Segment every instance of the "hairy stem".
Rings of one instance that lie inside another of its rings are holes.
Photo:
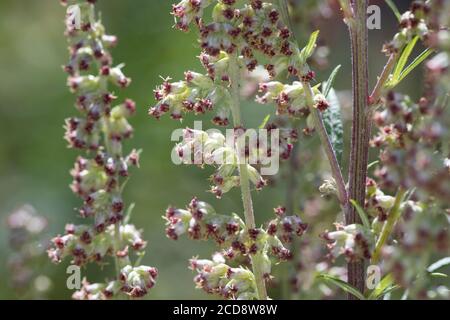
[[[369,104],[371,105],[377,105],[381,97],[382,91],[383,90],[388,79],[396,63],[398,56],[397,54],[391,54],[381,74],[378,78],[378,80],[371,94],[369,100]]]
[[[297,141],[292,150],[289,161],[289,167],[288,174],[286,178],[287,182],[286,201],[285,205],[286,211],[295,214],[297,208],[299,184],[298,183],[298,176],[300,169],[298,155],[299,157],[299,147],[300,141]],[[282,300],[289,300],[292,298],[291,281],[290,273],[292,268],[292,264],[282,264],[281,267],[280,273]],[[300,239],[294,239],[290,245],[290,249],[293,255],[292,261],[297,261],[300,254],[298,248]],[[293,120],[293,128],[298,128],[299,126],[298,120]]]
[[[308,107],[310,109],[314,124],[315,128],[319,135],[321,143],[323,147],[330,164],[332,175],[336,183],[339,201],[344,212],[346,212],[348,208],[348,197],[342,173],[334,150],[328,135],[326,131],[320,111],[315,108],[314,109],[313,92],[309,82],[304,81],[303,85],[305,92],[305,96]]]
[[[366,192],[366,183],[369,148],[369,142],[371,127],[370,120],[370,113],[367,108],[368,96],[368,32],[366,21],[368,2],[367,0],[355,0],[353,3],[353,17],[347,20],[351,41],[353,80],[352,88],[353,92],[353,112],[349,178],[349,197],[359,203],[364,203]],[[364,292],[364,261],[348,263],[348,282],[362,292]],[[346,224],[362,223],[355,208],[350,206],[346,214]],[[353,295],[349,294],[348,299],[356,299]]]
[[[120,277],[121,267],[118,255],[117,254],[121,249],[121,243],[122,241],[120,231],[120,227],[122,223],[121,221],[116,221],[114,228],[114,239],[113,243],[114,257],[114,261],[117,280]],[[112,149],[110,143],[109,144],[110,138],[110,127],[108,121],[104,121],[104,135],[105,147],[108,154],[112,156]],[[119,183],[117,183],[116,190],[120,190],[121,188]],[[117,174],[117,181],[119,181],[119,178]]]
[[[114,236],[115,234],[114,245],[114,252],[115,268],[117,279],[119,279],[120,275],[120,271],[121,269],[119,259],[116,252],[120,250],[120,241],[121,243],[120,234],[120,222],[117,222],[115,225],[115,229]]]
[[[253,206],[250,188],[250,183],[247,165],[245,159],[245,154],[243,160],[240,150],[244,150],[244,146],[237,146],[239,158],[239,167],[240,183],[246,227],[252,229],[256,228]],[[232,107],[231,105],[234,127],[243,127],[243,122],[241,117],[240,104],[240,70],[238,58],[236,55],[231,54],[229,64],[229,73],[231,84],[231,88],[230,92],[232,97]],[[261,265],[256,257],[252,257],[252,267],[257,289],[258,299],[263,300],[268,300],[264,277]],[[245,143],[245,139],[237,139],[238,143]]]
[[[336,183],[338,192],[338,199],[345,213],[347,209],[348,205],[348,198],[344,180],[336,155],[324,125],[320,112],[313,107],[314,103],[313,100],[314,94],[309,82],[302,81],[305,92],[305,96],[308,107],[312,114],[314,122],[315,128],[318,131],[320,139],[330,164],[332,175]],[[293,28],[291,20],[289,16],[287,1],[285,0],[279,0],[283,19],[291,30],[293,33]]]
[[[294,213],[296,209],[297,205],[297,201],[296,199],[298,188],[297,174],[299,170],[299,161],[298,157],[299,153],[298,151],[299,147],[299,141],[294,145],[289,162],[289,174],[287,178],[286,206],[286,211],[289,212]],[[294,128],[298,127],[297,123],[294,123]]]
[[[391,234],[394,227],[401,215],[400,205],[405,195],[406,189],[400,188],[397,193],[394,204],[389,213],[387,220],[383,226],[382,230],[377,242],[371,261],[373,264],[377,264],[379,262],[381,251],[384,245]]]

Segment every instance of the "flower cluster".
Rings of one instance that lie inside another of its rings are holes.
[[[229,53],[237,52],[243,57],[243,61],[248,70],[252,71],[257,65],[256,52],[269,58],[270,62],[264,66],[274,77],[278,72],[287,68],[292,75],[306,75],[309,71],[304,67],[307,57],[290,39],[290,30],[282,23],[277,7],[272,3],[259,0],[252,0],[241,8],[236,8],[237,0],[220,0],[218,1],[182,1],[173,7],[173,13],[177,20],[177,27],[182,30],[188,30],[190,22],[195,22],[200,32],[200,43],[203,50],[209,55],[216,56],[222,51]],[[208,23],[203,20],[204,8],[212,4],[217,2],[213,9],[212,22]]]
[[[441,49],[448,57],[450,49],[450,32],[447,26],[450,26],[450,19],[447,13],[450,8],[450,2],[447,0],[441,1],[432,1],[430,4],[431,8],[430,19],[430,24],[436,32],[435,34],[436,36],[431,43],[434,47]]]
[[[226,260],[235,261],[246,261],[238,258],[251,257],[253,262],[257,259],[264,267],[264,279],[271,279],[271,264],[270,255],[279,260],[289,260],[293,254],[283,245],[292,241],[294,237],[299,237],[303,234],[307,227],[298,216],[287,216],[284,208],[279,207],[275,210],[277,217],[268,224],[267,228],[248,229],[238,215],[234,214],[230,216],[218,214],[211,205],[194,198],[185,209],[169,207],[166,212],[165,218],[167,222],[166,234],[170,238],[176,240],[183,234],[187,234],[191,239],[202,240],[212,239],[221,248],[221,252],[214,255],[213,260],[205,260],[191,259],[191,268],[199,274],[195,278],[196,285],[209,293],[219,294],[227,298],[254,298],[254,276],[252,272],[242,267],[232,268],[225,263]]]
[[[75,106],[81,115],[66,120],[66,132],[65,137],[70,147],[86,151],[86,156],[79,156],[71,173],[73,180],[71,187],[72,191],[83,200],[83,205],[78,210],[81,217],[93,219],[93,224],[81,225],[67,225],[65,234],[52,239],[52,245],[48,251],[49,258],[56,263],[67,257],[71,257],[72,263],[81,266],[94,261],[104,265],[106,256],[111,256],[115,259],[116,269],[122,270],[110,284],[89,284],[86,280],[82,289],[74,294],[74,299],[85,299],[110,298],[124,292],[133,297],[142,297],[153,285],[157,274],[156,269],[143,266],[130,268],[129,247],[139,253],[146,245],[139,232],[133,225],[122,223],[126,208],[122,197],[123,181],[129,174],[129,167],[138,166],[139,152],[134,150],[125,156],[122,149],[122,141],[131,137],[133,130],[127,119],[135,113],[136,107],[134,102],[128,99],[113,107],[113,102],[116,98],[108,86],[113,85],[123,88],[128,86],[131,80],[122,73],[123,65],[113,66],[111,54],[108,50],[118,42],[115,36],[107,35],[101,21],[96,18],[94,5],[95,1],[72,0],[67,10],[66,23],[66,34],[69,43],[70,61],[64,68],[68,75],[68,86],[77,97]],[[112,285],[120,281],[121,285]],[[69,1],[62,1],[66,6]]]
[[[47,276],[37,273],[34,269],[36,264],[40,263],[40,259],[45,250],[46,243],[44,236],[48,224],[47,219],[37,213],[35,209],[29,205],[24,205],[13,212],[8,216],[6,222],[9,232],[9,243],[13,253],[8,258],[7,264],[11,275],[11,286],[19,295],[32,293],[33,298],[41,298],[45,297],[45,292],[51,287],[51,281]]]
[[[121,87],[127,86],[131,81],[121,73],[121,66],[113,67],[111,55],[107,50],[118,41],[108,41],[112,36],[106,35],[104,28],[100,21],[95,21],[93,4],[88,1],[74,5],[81,16],[68,15],[66,34],[69,40],[70,62],[65,68],[69,75],[68,84],[77,98],[76,108],[81,112],[81,117],[66,119],[66,137],[70,147],[93,152],[93,159],[78,158],[72,171],[73,182],[71,187],[74,193],[81,197],[85,204],[80,210],[81,217],[94,217],[96,221],[96,227],[100,233],[109,225],[114,224],[122,219],[124,206],[120,193],[120,178],[128,176],[128,167],[138,165],[138,154],[135,150],[125,158],[122,154],[122,141],[132,135],[132,128],[127,120],[135,111],[136,107],[133,101],[127,100],[123,103],[113,107],[112,103],[116,98],[108,89],[109,84],[114,84]],[[77,29],[76,22],[80,18],[81,28]]]
[[[374,233],[379,234],[384,224],[388,217],[389,211],[393,206],[395,201],[395,197],[386,194],[381,190],[376,182],[372,178],[367,178],[366,185],[366,199],[364,208],[365,212],[369,215],[369,217],[373,218],[371,226]]]
[[[264,128],[266,130],[267,130],[270,142],[268,150],[269,154],[273,153],[274,148],[278,148],[277,149],[282,160],[286,160],[290,158],[295,144],[298,140],[298,133],[297,129],[290,125],[280,121],[268,122]],[[278,131],[278,144],[273,145],[273,140],[270,135],[276,130]]]
[[[386,109],[375,114],[374,119],[379,128],[379,134],[371,140],[372,146],[381,148],[380,159],[383,166],[377,170],[376,175],[380,178],[382,187],[392,188],[400,185],[406,189],[416,187],[422,192],[444,200],[450,198],[450,171],[445,159],[448,155],[437,152],[440,144],[448,140],[449,135],[448,124],[448,117],[443,116],[445,109],[445,105],[430,105],[426,98],[422,98],[418,103],[414,103],[410,98],[390,91],[386,99]]]
[[[219,198],[224,194],[234,187],[239,186],[240,182],[239,173],[239,165],[245,164],[248,171],[250,180],[258,191],[267,184],[256,167],[262,164],[266,164],[267,160],[275,152],[275,146],[278,152],[281,148],[283,158],[288,157],[291,149],[291,137],[295,138],[295,134],[283,131],[277,145],[272,147],[266,140],[256,136],[246,144],[238,143],[246,138],[246,133],[244,129],[230,129],[226,138],[220,131],[214,130],[203,131],[188,128],[183,131],[183,139],[175,148],[175,152],[181,162],[185,164],[210,165],[218,166],[218,168],[211,178],[213,185],[211,191]],[[271,133],[274,128],[269,128]]]
[[[174,240],[184,233],[195,239],[213,238],[222,248],[222,256],[228,259],[245,256],[249,258],[253,271],[241,270],[243,274],[250,273],[256,285],[248,296],[231,293],[225,287],[233,275],[225,277],[219,283],[212,281],[214,290],[208,285],[199,284],[208,292],[214,292],[228,298],[266,298],[265,279],[270,278],[270,254],[282,260],[290,259],[291,253],[282,245],[303,233],[306,227],[298,217],[290,217],[280,212],[277,218],[270,223],[270,229],[256,228],[253,213],[250,188],[260,189],[267,183],[263,176],[267,157],[272,162],[272,158],[288,159],[299,134],[294,128],[265,123],[266,137],[252,139],[251,129],[245,129],[240,113],[240,91],[250,81],[244,82],[241,70],[251,72],[258,68],[268,75],[264,81],[284,72],[297,76],[306,81],[311,81],[314,77],[306,63],[314,48],[314,43],[310,43],[301,51],[291,38],[291,33],[282,20],[276,5],[268,1],[252,0],[241,2],[233,0],[184,0],[173,6],[172,13],[176,20],[176,27],[185,32],[193,25],[198,29],[201,51],[199,59],[206,72],[202,73],[187,71],[183,81],[173,82],[168,79],[155,90],[156,105],[150,108],[149,114],[157,118],[168,112],[173,119],[181,119],[184,112],[202,114],[211,111],[215,112],[213,123],[220,126],[235,125],[232,134],[225,136],[218,132],[206,132],[189,129],[184,130],[182,142],[175,147],[176,162],[202,165],[206,164],[218,166],[211,179],[213,183],[212,192],[219,198],[234,187],[240,186],[244,205],[245,224],[238,216],[219,216],[209,207],[198,210],[191,205],[185,210],[170,208],[165,216],[168,222],[167,235]],[[222,275],[229,270],[220,262],[209,262],[205,268],[196,268],[201,283],[211,270]],[[317,100],[317,106],[326,110],[326,101]],[[210,8],[212,15],[210,20],[204,16]],[[234,269],[236,276],[241,273]],[[245,142],[248,136],[250,143]]]
[[[190,260],[190,268],[198,273],[194,279],[197,287],[210,294],[215,294],[221,296],[226,299],[249,300],[257,299],[257,295],[254,274],[246,268],[240,267],[233,268],[226,264],[225,258],[221,254],[217,253],[213,255],[212,260],[201,259],[201,260],[194,258]]]
[[[194,198],[189,204],[186,209],[181,209],[170,207],[167,209],[165,217],[167,224],[166,233],[169,238],[176,240],[183,234],[188,234],[191,239],[200,240],[213,239],[223,250],[224,256],[229,259],[233,259],[237,256],[242,255],[255,254],[270,249],[270,253],[282,260],[286,260],[290,258],[291,254],[282,244],[292,242],[294,237],[299,237],[303,234],[307,227],[298,216],[287,216],[284,208],[279,207],[275,210],[277,217],[268,224],[267,228],[250,229],[246,229],[245,224],[239,216],[235,214],[230,216],[218,214],[211,205]]]
[[[273,81],[265,83],[261,83],[260,88],[261,96],[257,97],[257,101],[263,104],[275,102],[277,106],[277,115],[282,115],[286,114],[295,118],[305,118],[311,113],[306,100],[303,86],[301,82],[295,81],[289,86],[277,81]],[[322,112],[326,111],[329,107],[329,103],[324,96],[318,89],[314,89],[314,108]]]
[[[58,236],[52,239],[53,247],[49,249],[48,254],[52,261],[56,263],[67,257],[71,257],[72,261],[75,265],[82,266],[90,262],[102,262],[106,256],[114,254],[114,242],[116,238],[116,230],[113,225],[109,226],[103,232],[99,233],[91,226],[87,225],[79,225],[67,224],[64,236]],[[116,252],[115,255],[122,260],[124,264],[129,263],[128,252],[129,247],[138,252],[145,248],[146,243],[141,237],[141,233],[132,225],[128,224],[119,226],[119,233],[118,238],[120,238],[124,249],[122,252]]]
[[[177,20],[176,26],[180,29],[186,31],[191,23],[195,22],[200,32],[200,41],[202,52],[199,58],[207,73],[203,74],[190,71],[185,73],[185,80],[171,83],[167,80],[154,91],[158,104],[150,109],[149,114],[157,118],[169,111],[172,119],[181,119],[183,112],[205,113],[220,105],[212,122],[218,125],[228,125],[230,109],[229,105],[231,97],[228,88],[230,79],[229,72],[229,56],[238,53],[238,63],[252,72],[259,64],[256,58],[256,52],[261,54],[270,61],[264,66],[272,77],[287,70],[290,74],[309,80],[314,79],[314,73],[310,71],[306,61],[312,54],[312,47],[306,47],[302,50],[292,41],[290,31],[281,21],[279,12],[274,4],[257,0],[252,0],[242,8],[236,8],[236,1],[221,0],[217,1],[182,1],[173,7],[173,14]],[[213,9],[213,22],[208,24],[204,22],[203,16],[205,8],[213,4],[217,2]]]
[[[450,234],[448,222],[448,207],[450,175],[448,140],[449,140],[448,81],[448,56],[445,45],[448,34],[448,15],[441,11],[450,6],[450,1],[423,2],[415,1],[408,12],[402,16],[401,31],[387,48],[387,53],[397,53],[412,37],[419,36],[429,46],[438,51],[444,49],[426,63],[425,91],[422,97],[416,102],[407,96],[391,91],[387,93],[383,101],[385,108],[375,113],[373,119],[380,132],[370,141],[372,146],[380,149],[380,165],[375,171],[378,184],[372,180],[368,181],[367,200],[365,206],[366,212],[375,217],[372,223],[372,231],[379,235],[390,218],[395,226],[391,235],[393,241],[382,247],[383,271],[393,275],[395,283],[405,290],[404,297],[423,298],[448,298],[448,289],[441,286],[434,288],[430,278],[432,274],[427,269],[430,259],[428,252],[433,252],[436,256],[447,255]],[[406,199],[401,200],[397,214],[389,210],[397,199],[384,194],[379,188],[386,190],[408,190]]]
[[[127,264],[121,271],[119,279],[122,285],[121,290],[133,297],[141,297],[145,296],[148,292],[155,284],[156,279],[158,275],[157,269],[153,267],[143,266],[133,267]]]
[[[291,216],[286,216],[286,207],[278,207],[274,209],[275,215],[276,213],[276,218],[270,221],[267,228],[267,231],[269,235],[278,237],[284,243],[291,243],[295,236],[302,236],[307,228],[307,224],[302,221],[299,216],[295,215]]]
[[[363,259],[370,259],[375,243],[375,237],[373,233],[362,225],[357,224],[353,224],[345,226],[336,223],[336,231],[326,231],[320,236],[328,242],[329,256],[332,260],[342,255],[344,255],[347,261],[357,261]]]
[[[73,294],[73,299],[78,300],[105,300],[116,296],[121,292],[122,292],[133,298],[140,298],[146,295],[151,288],[155,285],[155,282],[159,272],[155,268],[144,266],[134,267],[130,265],[127,265],[121,269],[119,279],[105,283],[97,283],[91,284],[84,278],[81,289]]]
[[[432,39],[432,30],[429,29],[428,24],[428,18],[430,11],[430,6],[428,2],[420,1],[413,1],[408,11],[407,11],[401,16],[399,25],[400,29],[390,42],[384,45],[383,50],[387,55],[399,53],[414,37],[418,36],[422,41],[428,42],[431,37]]]
[[[183,234],[187,233],[191,239],[200,239],[205,240],[209,238],[213,240],[220,245],[229,244],[233,241],[242,230],[245,225],[241,219],[237,215],[231,216],[217,214],[212,206],[195,198],[194,197],[185,210],[171,207],[166,210],[165,218],[167,221],[166,233],[169,238],[176,240]]]
[[[426,271],[430,260],[423,252],[432,252],[439,256],[443,256],[447,255],[449,251],[450,235],[450,226],[447,218],[438,206],[408,201],[403,205],[403,218],[396,228],[397,242],[385,247],[383,251],[384,263],[385,272],[391,272],[395,279],[396,283],[405,289],[409,289],[410,296],[417,298],[432,298],[432,291],[427,290],[430,286],[430,275]]]
[[[171,83],[168,79],[158,88],[155,91],[155,97],[158,102],[156,106],[150,108],[149,114],[158,119],[163,115],[169,111],[172,119],[182,119],[182,112],[193,112],[196,114],[203,114],[219,106],[213,121],[216,125],[227,126],[229,123],[229,114],[230,110],[229,106],[231,98],[228,91],[221,85],[217,85],[208,75],[204,75],[191,71],[185,72],[185,80]],[[220,74],[222,79],[227,79],[217,65],[221,64],[220,68],[226,68],[228,58],[224,57],[212,65],[209,72],[214,72],[215,75]],[[209,60],[205,54],[201,61]]]

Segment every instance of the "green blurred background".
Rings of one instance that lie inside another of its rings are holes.
[[[5,265],[9,252],[5,216],[23,203],[30,203],[49,220],[49,236],[63,232],[65,223],[77,222],[75,209],[80,202],[68,188],[71,179],[69,172],[78,153],[67,148],[63,137],[63,120],[77,112],[73,107],[74,97],[66,88],[66,76],[60,68],[67,60],[66,40],[63,35],[63,19],[65,12],[56,0],[1,0],[0,5],[0,214],[1,218],[0,245],[0,298],[16,298],[15,294],[8,286],[8,272]],[[196,57],[199,53],[194,32],[186,34],[172,29],[173,18],[169,13],[173,1],[161,0],[101,0],[98,5],[108,32],[119,36],[119,46],[112,51],[115,63],[126,62],[125,73],[134,80],[127,90],[119,92],[120,98],[130,97],[138,103],[138,113],[131,121],[135,129],[135,138],[126,142],[126,148],[143,148],[141,168],[133,171],[125,193],[125,201],[136,204],[132,223],[145,230],[144,237],[149,243],[144,263],[160,268],[160,279],[149,297],[156,299],[205,298],[205,293],[194,289],[192,272],[187,268],[187,260],[195,255],[207,258],[213,251],[213,246],[184,239],[175,242],[165,237],[162,215],[169,204],[183,206],[195,195],[213,204],[219,212],[242,212],[239,195],[236,190],[218,201],[209,192],[207,178],[212,171],[173,165],[169,158],[173,144],[169,138],[173,129],[192,124],[193,118],[189,117],[181,124],[166,117],[158,121],[147,116],[148,107],[154,102],[152,91],[161,81],[159,75],[179,80],[187,69],[202,71]],[[329,67],[318,73],[318,79],[325,79],[337,63],[343,66],[337,84],[337,90],[349,90],[351,81],[349,41],[346,29],[336,11],[327,22],[321,24],[321,38],[331,48]],[[371,31],[371,72],[373,80],[386,61],[380,50],[382,43],[392,37],[396,23],[395,18],[382,2],[373,1],[383,7],[382,30]],[[284,202],[286,187],[282,180],[276,186],[253,195],[258,223],[263,223],[272,213],[272,208]],[[48,297],[66,299],[72,294],[65,286],[67,260],[60,266],[43,263],[40,271],[52,279],[53,285]],[[247,127],[257,126],[272,108],[249,102],[243,106]],[[420,72],[411,75],[407,85],[410,92],[420,93]],[[101,280],[97,267],[93,266],[86,275]],[[297,30],[306,38],[310,30]],[[401,7],[406,7],[410,1],[401,1]],[[343,103],[348,113],[348,104]],[[209,123],[209,115],[204,123]]]

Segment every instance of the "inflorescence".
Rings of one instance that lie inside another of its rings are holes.
[[[64,234],[53,238],[48,254],[52,261],[58,263],[68,256],[74,265],[83,266],[91,262],[105,264],[107,256],[114,257],[117,273],[110,282],[91,284],[84,280],[82,290],[74,292],[73,299],[110,299],[124,293],[132,297],[143,297],[154,286],[158,273],[155,268],[144,266],[133,266],[130,257],[132,251],[141,256],[146,245],[139,230],[124,219],[126,207],[122,197],[123,182],[129,175],[129,169],[139,165],[139,152],[134,150],[125,156],[123,152],[123,141],[131,137],[133,130],[127,119],[135,113],[136,107],[134,102],[128,99],[114,107],[113,103],[116,99],[109,86],[114,85],[120,88],[126,88],[132,81],[122,73],[123,65],[113,66],[109,50],[117,44],[116,36],[107,35],[101,21],[96,19],[93,0],[85,1],[63,1],[64,6],[69,4],[66,20],[66,34],[69,42],[70,62],[63,68],[68,74],[68,85],[77,98],[76,107],[81,116],[67,119],[65,137],[70,147],[84,151],[85,155],[79,156],[71,173],[73,179],[71,190],[82,199],[83,205],[78,209],[80,217],[93,220],[93,224],[79,225],[68,224]]]

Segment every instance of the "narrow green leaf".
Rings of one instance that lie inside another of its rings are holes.
[[[313,53],[316,46],[317,39],[319,35],[319,30],[316,31],[311,34],[311,35],[307,44],[302,50],[300,54],[300,56],[304,63],[307,59],[312,56]]]
[[[268,114],[263,120],[259,127],[259,129],[264,129],[270,118],[270,114]]]
[[[392,87],[396,86],[399,82],[400,77],[403,70],[419,38],[417,35],[416,37],[414,37],[412,41],[408,43],[402,52],[392,75],[391,84]]]
[[[431,273],[430,275],[431,277],[440,278],[447,278],[448,276],[447,274],[435,272],[436,273]]]
[[[401,18],[401,15],[397,7],[393,1],[391,0],[385,0],[385,1],[392,11],[398,20],[399,22]]]
[[[322,115],[324,125],[336,155],[337,160],[341,165],[344,145],[344,133],[340,102],[336,94],[335,90],[331,88],[328,93],[327,100],[329,103],[329,107]]]
[[[382,297],[386,297],[386,295],[400,288],[398,285],[393,285],[387,288],[382,292],[381,291],[379,298],[377,299],[381,299]]]
[[[427,269],[428,272],[432,273],[443,267],[450,265],[450,257],[446,257],[444,258],[439,260],[430,265]]]
[[[363,294],[356,288],[344,281],[334,276],[327,274],[319,274],[318,278],[323,280],[328,283],[332,284],[338,287],[344,291],[353,295],[359,299],[361,300],[365,300],[365,298]]]
[[[322,94],[327,98],[330,91],[333,87],[334,82],[337,75],[341,67],[341,65],[338,65],[332,72],[323,87],[323,91]]]
[[[413,62],[401,72],[398,82],[400,82],[411,72],[418,66],[433,53],[433,50],[432,50],[428,48],[425,50],[413,60]]]
[[[135,207],[135,203],[131,203],[128,208],[125,214],[124,223],[124,224],[128,224],[131,218],[133,211]]]
[[[383,278],[378,285],[370,294],[368,298],[370,300],[377,300],[381,298],[388,293],[398,288],[398,286],[394,284],[394,280],[392,274],[390,273],[383,277]]]
[[[315,93],[316,93],[320,92],[318,91],[320,87],[322,84],[323,83],[319,83],[317,84],[313,87],[312,88]]]
[[[120,187],[120,192],[122,193],[126,186],[129,180],[129,177],[127,177],[123,182],[121,186]]]
[[[405,202],[409,201],[412,196],[416,190],[415,186],[414,188],[409,189],[405,195],[403,202]]]
[[[145,255],[145,251],[137,251],[136,254],[138,258],[136,260],[134,264],[135,267],[137,267],[141,264],[142,260],[143,259]]]
[[[364,210],[363,209],[355,200],[351,199],[350,201],[353,206],[355,207],[358,214],[359,215],[364,226],[369,230],[371,229],[371,226],[368,218]]]
[[[379,163],[379,160],[377,160],[372,162],[368,165],[367,169],[369,170],[370,169]]]

